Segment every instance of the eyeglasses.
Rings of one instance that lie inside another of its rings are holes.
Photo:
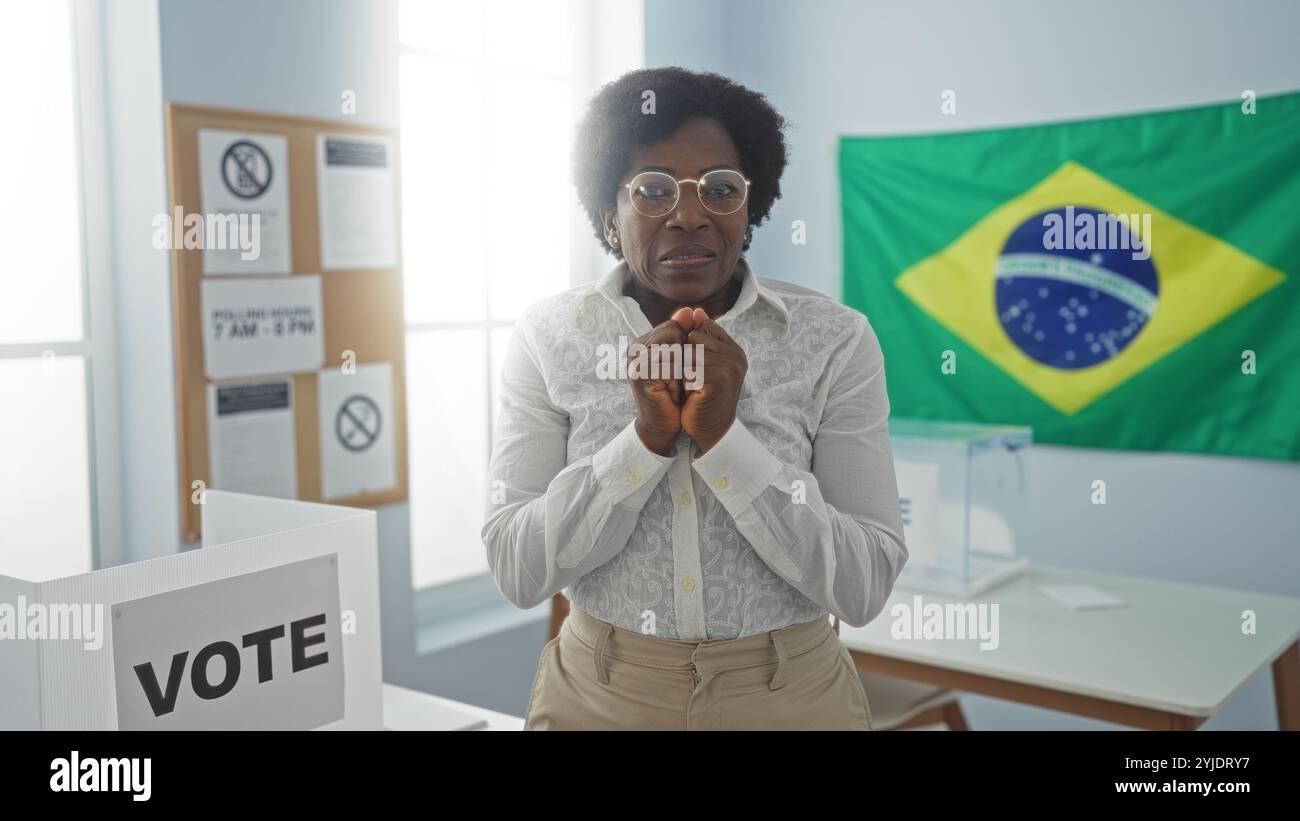
[[[734,213],[746,204],[750,181],[737,171],[729,169],[717,169],[704,174],[699,180],[687,178],[679,180],[668,174],[660,172],[643,172],[637,175],[625,186],[631,203],[638,213],[651,218],[664,217],[676,207],[680,197],[680,183],[695,182],[700,203],[710,212],[723,216]]]

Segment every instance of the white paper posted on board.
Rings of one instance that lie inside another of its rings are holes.
[[[381,268],[392,268],[398,265],[396,225],[397,213],[392,141],[386,138],[361,137],[352,135],[320,135],[317,139],[317,169],[322,270]]]
[[[288,148],[287,139],[282,135],[246,133],[202,128],[198,133],[200,203],[203,240],[203,273],[208,274],[289,274],[292,270],[290,233]],[[188,224],[195,215],[185,215],[184,220]]]
[[[321,461],[320,465],[322,498],[327,501],[383,491],[396,486],[392,364],[388,362],[357,365],[354,373],[346,373],[337,368],[324,369],[318,373],[318,405]]]
[[[292,378],[282,378],[255,382],[208,384],[208,443],[211,488],[286,499],[298,497]]]
[[[323,321],[320,277],[316,275],[296,275],[280,278],[204,279],[201,288],[205,374],[215,380],[261,375],[293,373],[316,370],[323,362]]]

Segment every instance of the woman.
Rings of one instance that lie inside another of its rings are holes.
[[[597,92],[579,127],[574,153],[577,189],[599,240],[620,262],[605,278],[532,304],[515,328],[505,359],[483,538],[498,587],[518,607],[533,608],[562,590],[573,606],[559,635],[543,649],[526,717],[528,729],[872,729],[869,705],[849,653],[830,626],[827,612],[852,625],[863,626],[881,611],[906,557],[887,427],[888,403],[881,348],[865,316],[807,288],[754,276],[742,255],[777,198],[786,156],[782,118],[761,95],[716,75],[663,67],[631,72]],[[613,378],[600,359],[625,346],[628,368]],[[672,367],[684,350],[703,351],[698,373]],[[639,370],[630,362],[644,350],[654,351],[660,370]]]

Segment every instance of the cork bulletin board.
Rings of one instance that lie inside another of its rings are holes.
[[[290,271],[258,278],[320,277],[323,360],[318,370],[286,372],[275,378],[292,380],[292,437],[297,499],[355,506],[374,506],[406,500],[408,487],[404,338],[405,332],[400,251],[391,266],[323,270],[319,202],[318,139],[324,135],[387,138],[392,151],[387,160],[392,181],[394,246],[400,249],[400,178],[396,136],[392,131],[347,123],[169,103],[165,117],[171,214],[202,214],[200,131],[210,130],[282,136],[287,142],[287,183]],[[341,370],[349,350],[358,369],[370,363],[390,363],[392,401],[382,425],[391,437],[393,481],[340,498],[325,498],[322,491],[322,439],[318,384],[327,369]],[[209,378],[205,360],[202,294],[204,281],[253,279],[249,274],[205,274],[203,248],[172,248],[173,337],[176,387],[182,538],[189,542],[200,539],[200,508],[192,501],[197,480],[207,488],[215,488],[209,444]]]

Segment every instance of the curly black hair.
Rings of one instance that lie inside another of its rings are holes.
[[[784,133],[787,123],[764,96],[716,73],[692,71],[677,66],[633,70],[602,87],[591,100],[577,127],[572,157],[574,181],[580,201],[602,246],[622,260],[622,251],[606,242],[601,213],[616,208],[618,181],[626,171],[634,153],[672,135],[686,120],[705,116],[721,124],[737,148],[742,172],[752,181],[748,203],[748,230],[742,250],[748,250],[753,228],[766,220],[776,199],[780,198],[780,180],[789,158]],[[654,91],[654,114],[643,113],[644,91]]]

